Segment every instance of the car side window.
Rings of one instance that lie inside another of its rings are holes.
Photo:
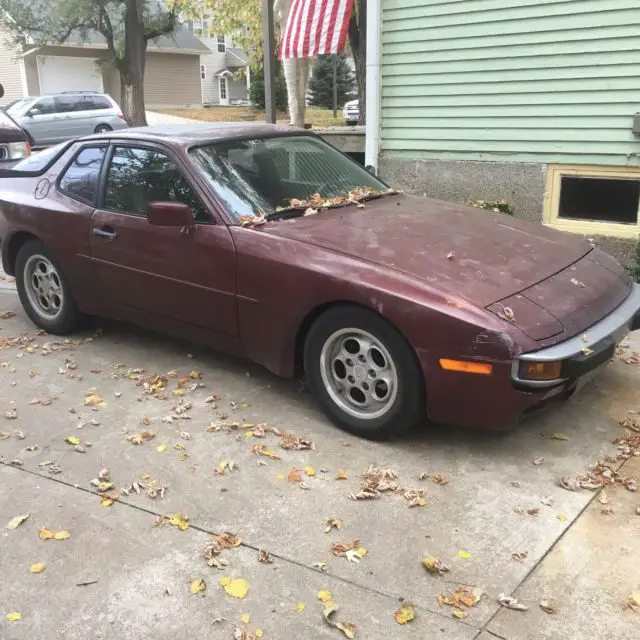
[[[149,201],[172,201],[181,202],[190,206],[196,222],[206,222],[210,219],[202,202],[185,179],[177,165],[165,153],[151,149],[128,147],[115,147],[107,175],[104,209],[141,216],[146,216]]]
[[[59,113],[67,113],[75,111],[81,109],[81,100],[78,96],[70,95],[61,95],[54,98],[56,111]]]
[[[66,194],[73,198],[95,206],[101,168],[107,147],[85,147],[77,154],[60,179],[60,189]]]
[[[31,109],[36,109],[39,111],[39,115],[44,115],[53,114],[57,112],[55,103],[54,98],[50,97],[44,97],[39,100],[34,104],[32,105]]]

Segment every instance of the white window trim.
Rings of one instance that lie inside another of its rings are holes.
[[[225,35],[223,34],[217,34],[216,37],[216,49],[218,53],[226,53],[227,49],[227,39]],[[221,44],[224,48],[224,51],[220,51],[220,48]],[[220,38],[222,38],[222,42],[221,43]]]
[[[562,219],[558,217],[560,200],[561,182],[563,176],[570,176],[600,178],[634,179],[640,181],[640,168],[628,167],[577,165],[549,165],[544,203],[543,220],[544,224],[560,230],[589,235],[599,235],[624,238],[640,238],[640,201],[636,224],[625,224],[603,221]]]
[[[225,74],[220,74],[218,77],[218,98],[219,104],[224,105],[229,105],[229,83],[227,78]],[[224,83],[226,96],[223,103],[221,87],[223,81]]]

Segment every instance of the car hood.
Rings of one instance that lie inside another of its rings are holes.
[[[506,215],[454,204],[400,194],[388,196],[366,203],[363,209],[353,206],[325,211],[317,215],[265,225],[265,231],[319,246],[399,271],[442,292],[455,294],[478,306],[485,307],[516,294],[558,273],[590,252],[592,248],[586,241],[544,227],[516,220]]]

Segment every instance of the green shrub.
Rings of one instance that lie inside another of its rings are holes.
[[[251,82],[249,94],[249,99],[253,108],[262,111],[265,109],[265,98],[264,71],[262,65],[257,69],[251,68]],[[277,111],[286,113],[288,110],[288,104],[286,83],[281,63],[277,60],[276,65],[275,98]]]
[[[513,215],[514,211],[513,206],[504,200],[495,201],[473,200],[468,200],[466,204],[473,207],[506,214]]]

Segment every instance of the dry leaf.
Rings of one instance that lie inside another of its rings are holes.
[[[565,476],[560,478],[559,483],[561,487],[570,491],[576,491],[579,487],[578,482],[574,479]]]
[[[348,480],[347,475],[344,469],[339,469],[336,476],[336,480]]]
[[[64,531],[59,531],[54,533],[53,537],[54,539],[59,541],[68,539],[71,535],[69,531],[68,531],[62,530]]]
[[[552,614],[556,613],[556,609],[553,605],[553,604],[546,600],[544,600],[539,603],[540,608],[546,613],[551,614]]]
[[[80,445],[80,439],[74,436],[70,436],[65,439],[65,441],[68,443],[72,445]]]
[[[85,397],[85,401],[84,402],[85,406],[93,406],[106,407],[107,403],[105,402],[101,396],[96,393],[91,393]]]
[[[332,555],[340,557],[344,557],[347,551],[358,548],[360,545],[360,540],[356,540],[351,543],[334,543],[331,548]]]
[[[322,590],[318,592],[317,597],[320,601],[325,602],[330,602],[332,599],[332,594],[330,591],[326,590]]]
[[[463,619],[469,616],[468,612],[458,608],[453,608],[452,613],[453,616],[458,619]]]
[[[431,479],[434,484],[441,485],[445,485],[449,483],[449,482],[443,474],[439,473],[431,475]]]
[[[472,554],[467,551],[463,550],[459,550],[457,554],[458,556],[459,557],[465,559],[470,559],[472,556]]]
[[[251,449],[252,453],[263,456],[278,460],[281,458],[273,451],[267,448],[262,442],[258,444],[254,444]]]
[[[250,621],[250,613],[246,613],[241,616],[241,620],[244,624],[248,624]]]
[[[569,436],[564,433],[560,432],[555,432],[551,437],[552,439],[566,441],[570,440]]]
[[[550,496],[543,496],[545,497],[541,498],[541,502],[543,505],[551,507],[553,503],[553,498]]]
[[[168,520],[169,524],[173,525],[183,531],[189,527],[188,519],[189,519],[187,515],[178,513],[174,513]]]
[[[142,431],[142,432],[127,437],[127,441],[134,445],[142,445],[143,443],[152,439],[155,437],[155,433],[150,431]]]
[[[167,445],[165,444],[161,444],[156,447],[156,450],[161,453],[165,451],[167,449]]]
[[[324,532],[328,533],[333,529],[335,528],[337,530],[341,529],[343,523],[341,519],[337,518],[332,518],[328,520],[327,521],[327,526]]]
[[[293,483],[302,482],[302,476],[300,471],[296,469],[295,465],[294,467],[292,467],[288,474],[287,478],[288,482]]]
[[[505,607],[513,610],[524,611],[528,610],[527,606],[519,602],[515,597],[500,593],[497,598],[498,603]]]
[[[297,613],[301,613],[305,608],[305,604],[303,603],[298,603],[295,608],[295,610]]]
[[[415,611],[413,605],[409,603],[405,603],[395,612],[394,617],[398,624],[402,625],[406,624],[411,621],[415,619]]]
[[[422,563],[424,567],[428,572],[436,574],[441,575],[449,571],[449,568],[438,558],[434,556],[429,556],[422,559]]]
[[[196,594],[203,593],[206,589],[206,585],[205,580],[201,578],[191,581],[189,590],[191,594]]]
[[[19,612],[12,612],[6,615],[6,617],[8,622],[14,622],[18,621],[22,619],[22,614]]]
[[[465,587],[458,587],[450,597],[440,593],[437,597],[438,602],[441,606],[444,604],[459,608],[466,607],[473,607],[478,603],[484,594],[484,590],[477,588],[471,590]]]
[[[567,516],[561,513],[559,515],[558,513],[556,517],[559,521],[563,522],[567,521]]]
[[[533,464],[536,466],[538,466],[542,465],[545,461],[544,457],[538,457],[533,460]]]
[[[348,638],[351,640],[355,638],[356,634],[356,626],[350,623],[344,623],[338,622],[332,619],[339,609],[339,605],[333,602],[330,607],[325,605],[323,615],[325,620],[330,626],[339,630]]]
[[[599,503],[603,505],[607,505],[611,502],[608,496],[605,492],[606,491],[602,490],[599,495],[598,498]]]
[[[527,509],[527,513],[532,516],[537,516],[540,512],[540,508],[538,507],[532,507]]]
[[[515,552],[511,554],[511,556],[514,561],[523,562],[526,558],[528,554],[526,553],[528,552]]]
[[[189,375],[190,378],[193,379],[201,379],[202,377],[202,375],[200,371],[196,370],[192,370]]]
[[[226,593],[236,598],[244,598],[249,590],[249,586],[246,580],[241,578],[235,579],[231,579],[227,577],[224,577],[219,579],[219,584],[223,587]]]
[[[355,549],[350,549],[345,552],[345,556],[349,562],[353,562],[356,563],[360,561],[364,557],[368,554],[368,550],[363,547],[359,547]]]
[[[312,477],[316,475],[315,469],[311,466],[305,466],[304,469],[305,474],[310,477]]]
[[[14,530],[24,522],[30,517],[30,513],[25,513],[27,514],[20,515],[12,518],[8,523],[7,528],[11,530]]]
[[[325,572],[328,570],[328,564],[325,562],[317,562],[312,565],[315,568]]]
[[[16,409],[10,409],[6,411],[5,412],[5,418],[9,420],[16,419],[17,419],[18,415]]]
[[[628,598],[627,605],[631,608],[636,612],[640,607],[640,591],[633,591]]]
[[[41,563],[35,563],[37,564],[32,564],[29,568],[29,572],[34,573],[41,573],[45,570],[46,566],[45,564]]]
[[[264,550],[260,550],[258,555],[258,559],[260,563],[269,564],[273,563],[273,559],[268,551]]]

